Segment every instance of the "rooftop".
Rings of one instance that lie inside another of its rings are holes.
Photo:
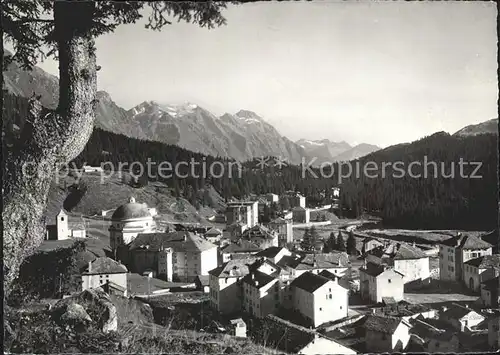
[[[152,218],[151,213],[150,213],[146,204],[136,203],[135,199],[132,197],[129,202],[117,208],[110,219],[115,220],[125,220],[139,218]]]
[[[139,249],[146,249],[158,251],[164,248],[171,248],[176,252],[202,252],[216,247],[215,245],[207,241],[200,236],[187,231],[177,231],[179,232],[161,233],[145,233],[138,234],[136,238],[130,243],[130,250]]]
[[[108,257],[99,257],[90,263],[90,271],[88,266],[84,269],[83,274],[91,275],[96,274],[108,274],[123,273],[127,273],[128,271],[126,267],[118,262]]]
[[[411,319],[410,322],[412,325],[411,333],[417,335],[423,339],[424,341],[432,339],[445,341],[449,341],[452,337],[456,335],[456,332],[438,328],[428,323],[424,320],[420,319]]]
[[[394,333],[397,328],[402,322],[410,328],[412,327],[409,323],[398,317],[392,317],[372,315],[368,315],[364,324],[366,330],[390,334],[394,334]]]
[[[472,312],[476,313],[474,310],[466,306],[463,306],[459,304],[455,303],[453,303],[451,307],[445,311],[441,313],[441,317],[443,318],[454,319],[460,319]]]
[[[277,238],[278,234],[275,231],[261,225],[256,225],[251,228],[247,229],[242,233],[241,238],[242,239],[252,240],[256,238],[261,239],[273,239]]]
[[[270,247],[257,253],[256,256],[269,258],[273,258],[276,257],[279,252],[283,249],[286,249],[282,247],[276,247],[272,246],[274,247]]]
[[[214,269],[209,271],[209,274],[215,276],[219,278],[238,277],[245,277],[250,271],[249,266],[259,259],[251,257],[250,258],[238,259],[231,260],[218,267]]]
[[[275,278],[271,276],[257,270],[253,271],[252,271],[244,277],[243,276],[242,282],[257,288],[259,289],[267,285],[271,282],[275,280]]]
[[[333,280],[326,277],[314,274],[315,273],[307,272],[294,279],[290,285],[311,293],[315,292],[317,289],[324,285],[328,282]]]
[[[300,259],[294,259],[288,266],[294,269],[299,270],[308,270],[322,268],[329,268],[348,267],[349,263],[349,258],[346,252],[336,252],[334,253],[325,253],[307,254]]]
[[[405,276],[401,273],[392,268],[388,267],[387,265],[379,264],[368,262],[365,266],[359,269],[359,271],[369,275],[372,276],[376,277],[380,275],[386,271],[390,271],[400,275],[403,277]]]
[[[419,259],[428,257],[421,249],[415,246],[409,244],[401,243],[392,243],[387,246],[379,246],[372,249],[366,253],[381,258],[387,258],[396,260]]]
[[[209,275],[198,275],[196,278],[200,283],[203,286],[209,286]]]
[[[500,278],[498,275],[497,277],[484,281],[482,284],[485,290],[492,291],[496,289],[499,289],[500,285]]]
[[[221,252],[224,253],[231,253],[258,252],[262,250],[258,245],[247,240],[241,239],[236,242],[233,242],[221,248]]]
[[[469,235],[461,234],[454,237],[445,240],[440,244],[447,246],[470,250],[487,249],[492,247],[492,245],[484,241],[480,236],[476,235]]]
[[[145,295],[152,294],[159,291],[166,291],[172,288],[185,286],[189,284],[184,283],[168,282],[155,278],[145,276],[135,273],[131,273],[127,275],[128,288],[130,296],[139,295]]]
[[[216,228],[212,228],[206,232],[205,235],[206,236],[215,236],[222,235],[223,232],[220,229]]]
[[[472,259],[465,262],[466,265],[469,265],[474,266],[481,269],[486,268],[492,267],[495,268],[499,268],[500,266],[500,255],[498,254],[494,254],[492,255],[487,255]]]

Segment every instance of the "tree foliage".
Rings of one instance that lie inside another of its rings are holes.
[[[93,12],[93,26],[90,30],[93,37],[114,31],[119,25],[135,23],[143,17],[148,17],[144,27],[157,31],[174,22],[186,22],[209,28],[224,25],[226,21],[221,12],[230,3],[237,2],[213,1],[167,1],[147,2],[125,1],[96,1]],[[5,65],[14,59],[26,68],[31,68],[39,60],[51,56],[57,57],[58,51],[54,35],[55,27],[53,2],[38,0],[18,0],[14,1],[3,1],[1,7],[3,15],[2,22],[5,40],[14,47],[15,54],[6,60]]]

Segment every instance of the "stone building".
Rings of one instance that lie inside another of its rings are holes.
[[[130,262],[131,267],[136,273],[141,273],[147,270],[154,270],[158,275],[158,277],[170,281],[193,282],[200,275],[208,275],[209,271],[217,267],[217,247],[213,244],[208,242],[200,235],[196,235],[190,232],[184,231],[183,232],[139,234],[129,246]]]
[[[156,224],[147,205],[145,204],[137,203],[134,197],[131,197],[127,203],[117,208],[111,218],[111,224],[109,228],[111,249],[116,258],[119,249],[130,244],[137,236],[138,234],[153,233],[156,231]]]
[[[480,257],[486,255],[492,255],[492,245],[481,239],[478,235],[470,234],[464,234],[458,233],[458,235],[450,238],[440,243],[439,252],[439,259],[440,279],[446,281],[458,281],[462,282],[464,277],[464,265],[468,260]]]
[[[383,298],[393,298],[396,302],[404,299],[404,275],[396,270],[392,267],[382,264],[368,263],[359,270],[360,278],[360,289],[361,297],[374,303],[378,303],[382,302]]]

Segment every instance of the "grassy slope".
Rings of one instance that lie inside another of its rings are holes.
[[[101,211],[114,209],[127,202],[132,195],[138,202],[145,203],[150,207],[156,207],[159,214],[166,220],[172,222],[179,221],[191,223],[207,223],[205,217],[216,214],[215,209],[205,206],[198,211],[185,199],[176,199],[165,185],[158,183],[139,188],[132,187],[116,174],[102,180],[99,173],[84,174],[81,178],[81,183],[85,184],[88,188],[83,197],[71,211],[71,213],[90,216],[95,215],[101,215]],[[68,194],[64,188],[76,183],[75,177],[67,177],[58,183],[54,182],[51,187],[48,200],[46,214],[48,223],[54,223],[54,217],[63,206]],[[220,196],[211,187],[210,194],[218,209],[223,208],[223,202]]]

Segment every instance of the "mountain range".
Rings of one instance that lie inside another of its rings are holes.
[[[160,103],[155,101],[145,101],[128,110],[121,107],[115,103],[106,91],[97,92],[98,103],[96,109],[95,127],[130,137],[176,145],[189,150],[209,155],[236,159],[242,161],[265,156],[281,157],[291,163],[298,164],[304,159],[309,162],[316,157],[314,166],[324,162],[347,161],[360,158],[379,150],[377,146],[364,143],[353,146],[344,141],[334,142],[327,139],[317,140],[301,139],[295,142],[282,135],[270,124],[256,113],[248,110],[241,110],[233,114],[227,113],[219,117],[198,105],[191,103],[176,105]],[[34,94],[38,95],[43,105],[53,109],[58,105],[58,78],[37,67],[30,71],[23,70],[17,63],[11,63],[4,71],[4,89],[15,96],[30,97]],[[484,133],[498,133],[498,118],[475,125],[468,126],[455,133],[456,136],[466,136]],[[22,128],[23,122],[12,122]],[[6,55],[11,54],[5,51]]]
[[[319,164],[325,162],[348,161],[360,158],[380,149],[380,147],[373,145],[364,143],[353,146],[344,141],[338,142],[333,142],[327,139],[319,140],[311,140],[301,139],[295,142],[305,150],[307,155],[316,158],[316,163]]]
[[[298,142],[294,142],[283,136],[270,124],[256,113],[248,110],[241,110],[233,114],[227,113],[219,117],[200,106],[190,103],[178,105],[166,104],[153,101],[145,101],[128,110],[117,105],[106,91],[98,91],[95,127],[134,138],[157,141],[164,143],[177,145],[195,152],[216,156],[231,158],[242,161],[265,156],[280,157],[292,163],[299,164],[304,157],[308,162],[314,157],[319,157],[317,162],[330,161],[339,154],[339,159],[349,159],[368,154],[376,148],[363,149],[364,145],[353,147],[344,142],[335,147],[335,143],[329,143],[325,152],[317,151]],[[54,110],[58,101],[58,78],[36,67],[31,71],[24,70],[17,63],[11,63],[4,72],[4,89],[17,96],[30,97],[34,94],[38,95],[43,105]],[[15,122],[21,128],[24,122]]]

